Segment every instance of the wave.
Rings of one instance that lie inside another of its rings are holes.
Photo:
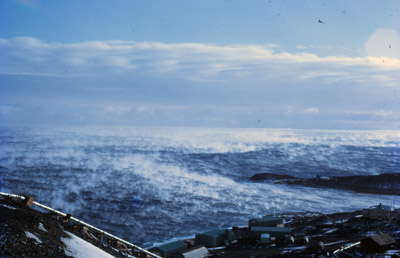
[[[246,224],[248,218],[276,212],[309,210],[329,212],[353,210],[376,204],[393,202],[393,196],[380,196],[335,190],[257,183],[251,182],[247,179],[257,172],[274,172],[312,178],[317,174],[338,175],[394,173],[399,173],[399,135],[394,132],[351,132],[239,129],[224,130],[218,129],[113,128],[86,127],[82,128],[33,128],[1,131],[0,138],[2,150],[0,156],[1,190],[21,194],[30,194],[39,201],[80,218],[136,243],[147,243],[153,241],[163,241],[173,237],[193,234],[205,230]]]

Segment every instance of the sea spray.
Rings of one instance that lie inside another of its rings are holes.
[[[318,175],[334,176],[357,175],[373,175],[383,173],[400,173],[400,133],[392,131],[325,131],[254,129],[170,128],[104,127],[81,127],[59,128],[44,127],[28,128],[13,127],[1,129],[0,142],[1,190],[21,194],[30,194],[43,203],[75,216],[136,243],[149,243],[235,225],[245,225],[249,218],[277,212],[307,210],[329,212],[352,210],[380,203],[400,203],[395,197],[353,193],[355,192],[258,183],[248,181],[253,174],[266,172],[312,178]]]

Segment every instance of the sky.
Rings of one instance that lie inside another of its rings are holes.
[[[44,125],[65,126],[86,125],[218,127],[324,129],[368,129],[399,130],[400,124],[400,0],[313,0],[204,0],[198,1],[166,0],[0,0],[0,124],[5,125]]]

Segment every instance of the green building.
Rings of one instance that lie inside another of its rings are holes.
[[[149,249],[149,251],[154,253],[164,258],[171,258],[173,254],[180,253],[188,249],[188,247],[186,243],[182,241],[177,241],[173,242],[166,244]]]
[[[251,230],[250,234],[252,239],[261,239],[261,235],[265,233],[269,234],[272,237],[281,238],[285,236],[286,235],[291,235],[292,233],[292,228],[276,227],[252,227]]]
[[[251,219],[249,221],[249,228],[250,230],[253,226],[256,227],[274,227],[278,225],[276,224],[280,224],[284,222],[283,221],[281,218],[272,216],[265,216],[261,218]]]
[[[195,241],[196,245],[203,245],[208,248],[211,248],[219,246],[224,246],[224,245],[232,243],[235,239],[235,237],[233,231],[229,229],[225,229],[227,230],[220,230],[212,231],[200,234],[196,234],[195,237]]]

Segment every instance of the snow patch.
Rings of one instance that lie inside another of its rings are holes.
[[[43,224],[40,222],[38,228],[43,231],[46,232],[47,232],[47,231]]]
[[[27,237],[30,238],[34,239],[38,244],[42,244],[42,241],[35,235],[30,232],[26,231],[24,231]]]
[[[110,258],[115,257],[98,248],[93,245],[74,235],[66,231],[64,233],[68,234],[69,238],[61,238],[61,240],[66,246],[65,250],[65,254],[73,257],[80,258]]]
[[[0,205],[9,209],[16,210],[17,208],[4,204]]]

